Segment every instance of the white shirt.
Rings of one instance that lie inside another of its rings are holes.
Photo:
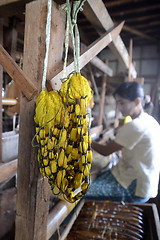
[[[120,184],[125,188],[129,186],[134,179],[137,179],[136,196],[153,198],[157,196],[158,191],[158,187],[160,168],[160,127],[157,121],[151,116],[143,112],[140,116],[130,122],[126,124],[120,128],[116,137],[114,141],[123,146],[122,153],[122,157],[119,161],[117,165],[113,167],[112,172],[115,177]]]

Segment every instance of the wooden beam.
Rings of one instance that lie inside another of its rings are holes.
[[[37,148],[32,147],[31,143],[35,133],[35,125],[34,121],[35,107],[35,100],[28,102],[26,98],[22,97],[21,100],[20,116],[19,143],[18,168],[17,189],[17,198],[16,221],[16,229],[15,240],[46,240],[47,225],[49,206],[50,187],[47,178],[42,178],[38,168],[37,153]],[[25,28],[24,51],[23,69],[24,73],[30,78],[40,93],[42,87],[42,80],[46,47],[45,43],[46,39],[46,30],[47,8],[48,0],[41,0],[37,1],[34,1],[26,5]],[[54,11],[60,11],[59,16],[57,13],[57,18],[52,20],[53,25],[57,25],[62,21],[63,15],[61,16],[62,9],[59,9],[56,3],[52,1],[52,16],[55,16]],[[54,44],[62,40],[55,36],[54,35]],[[51,32],[51,39],[53,36]]]
[[[123,22],[120,24],[111,31],[108,33],[103,34],[100,38],[87,47],[87,49],[83,52],[79,58],[79,68],[81,69],[88,63],[102,50],[118,36],[123,26],[124,22]],[[60,69],[60,70],[55,77],[53,77],[50,81],[50,83],[54,89],[55,83],[60,86],[60,79],[62,78],[63,70],[64,69]],[[72,60],[71,64],[70,62],[66,69],[66,75],[67,75],[74,71],[74,61]]]
[[[28,99],[29,100],[33,99],[37,92],[37,88],[36,88],[28,77],[22,70],[15,62],[12,58],[2,46],[0,43],[0,63],[4,68],[6,71],[10,76],[16,83],[19,88]]]
[[[124,30],[133,34],[141,37],[145,39],[149,39],[150,40],[158,43],[158,40],[146,34],[142,33],[142,32],[135,29],[126,25],[123,27],[123,31]]]
[[[137,12],[135,13],[140,13],[142,14],[144,12],[156,9],[159,9],[160,8],[160,4],[159,3],[157,4],[153,4],[153,5],[151,4],[147,6],[137,7],[135,8],[123,9],[123,11],[119,11],[112,13],[113,18],[114,17],[119,16],[123,17],[123,16],[128,14],[128,15]]]
[[[102,0],[93,1],[91,0],[87,0],[84,5],[83,8],[83,13],[90,22],[92,24],[99,34],[100,35],[105,32],[110,30],[114,25],[112,20]],[[118,36],[113,42],[109,44],[109,46],[115,56],[117,56],[118,59],[124,68],[128,70],[129,66],[128,64],[129,60],[129,56],[126,48],[120,36]],[[134,79],[137,75],[137,74],[133,64],[131,66],[131,73]]]
[[[133,41],[134,40],[130,39],[129,52],[129,57],[130,55],[129,60],[129,66],[128,77],[128,81],[132,81],[133,80],[130,72],[130,66],[132,62],[133,48]]]
[[[99,108],[99,116],[98,125],[103,125],[103,117],[105,113],[104,110],[105,97],[107,81],[107,77],[104,73],[103,78],[103,80],[101,90],[102,88],[101,93],[101,99],[99,105],[100,105]]]
[[[159,19],[160,18],[160,14],[159,13],[157,14],[143,16],[136,17],[138,16],[130,17],[129,15],[129,17],[125,19],[127,23],[134,22],[134,23],[138,22],[138,23],[148,20],[154,21],[152,20],[156,18]]]
[[[112,75],[113,77],[113,72],[111,68],[99,58],[96,56],[90,61],[90,63],[104,73],[111,77]],[[81,50],[82,52],[85,51],[85,50],[87,47],[85,44],[81,43]]]
[[[94,57],[90,62],[91,62],[91,64],[100,70],[104,73],[111,77],[113,76],[113,70],[99,58],[98,57]]]
[[[104,73],[111,77],[113,74],[113,73],[112,69],[99,58],[96,56],[90,61],[90,63]],[[87,46],[83,43],[81,43],[81,48],[80,46],[81,52],[81,54],[86,50]],[[69,44],[69,48],[73,50],[73,47],[71,39],[70,38]]]
[[[12,177],[16,174],[17,170],[18,161],[16,158],[15,160],[5,163],[1,163],[0,166],[0,183],[1,183]]]
[[[10,4],[20,2],[22,0],[1,0],[0,3],[0,7]]]
[[[106,7],[107,8],[116,6],[117,7],[121,5],[121,6],[125,4],[132,3],[133,3],[133,0],[115,0],[117,1],[106,2],[104,3]],[[138,0],[138,2],[141,2],[145,0],[143,0]]]

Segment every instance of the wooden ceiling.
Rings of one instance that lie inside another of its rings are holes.
[[[121,37],[126,46],[128,48],[130,39],[133,39],[133,46],[141,45],[154,44],[159,44],[160,40],[160,0],[102,0],[112,20],[116,24],[117,24],[125,20],[125,24],[121,33]],[[8,30],[14,27],[18,30],[19,46],[23,44],[23,40],[25,20],[25,4],[32,0],[0,0],[0,18],[3,19],[5,31],[4,32],[4,47],[8,48],[7,47],[8,37],[6,37]],[[97,30],[93,24],[88,20],[83,12],[80,12],[78,16],[78,23],[82,41],[86,44],[89,44],[99,37]],[[66,2],[63,0],[55,0],[59,4]],[[98,1],[96,0],[87,0],[90,1]]]
[[[125,20],[125,24],[121,33],[121,37],[126,46],[129,46],[130,39],[133,39],[133,44],[136,45],[159,44],[160,40],[160,0],[102,0],[114,24],[117,24]],[[98,37],[97,33],[91,23],[88,23],[82,12],[79,17],[79,27],[87,34],[90,39],[95,39]]]

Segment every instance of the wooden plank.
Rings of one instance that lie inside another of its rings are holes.
[[[1,163],[0,166],[0,183],[1,183],[8,179],[12,177],[16,174],[17,170],[18,160],[16,159],[7,163]]]
[[[37,149],[32,147],[31,143],[35,133],[34,112],[35,114],[35,100],[28,102],[26,98],[22,97],[21,99],[20,118],[19,152],[18,159],[18,174],[17,185],[18,189],[17,200],[16,223],[16,229],[15,240],[45,240],[46,238],[49,203],[50,188],[47,178],[42,178],[38,170]],[[24,55],[23,68],[24,72],[32,81],[37,88],[39,93],[41,90],[46,45],[45,47],[46,32],[47,6],[48,0],[40,0],[38,1],[34,1],[26,5],[26,14],[24,48]],[[52,1],[52,11],[58,11],[58,6]],[[62,21],[62,17],[60,16],[53,21],[55,25]],[[62,39],[55,38],[55,43]]]
[[[99,34],[100,35],[105,32],[110,30],[114,25],[112,20],[102,0],[93,1],[91,0],[87,0],[84,5],[83,8],[83,13],[90,22],[92,24]],[[127,50],[120,36],[117,37],[117,38],[113,40],[113,42],[109,44],[109,47],[118,59],[124,68],[127,69],[129,68],[128,62],[129,56]],[[137,75],[137,74],[133,64],[131,66],[131,73],[134,79]]]
[[[2,46],[0,43],[0,63],[4,68],[6,71],[10,76],[16,83],[19,88],[28,99],[29,100],[33,99],[37,92],[37,88],[36,88],[28,77],[22,70],[15,62],[12,58]]]
[[[99,39],[95,41],[87,47],[87,49],[83,52],[79,58],[79,68],[81,69],[88,63],[102,50],[118,36],[123,26],[124,22],[123,22],[120,24],[111,31],[108,33],[103,34]],[[54,86],[56,82],[60,87],[60,79],[62,78],[63,70],[64,69],[60,69],[59,73],[57,73],[57,75],[50,80],[50,84],[53,86]],[[74,61],[70,62],[72,63],[69,63],[66,69],[66,75],[67,75],[74,71]]]

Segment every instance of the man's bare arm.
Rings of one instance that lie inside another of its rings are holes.
[[[104,156],[107,156],[113,153],[114,152],[118,151],[122,149],[122,146],[117,143],[114,140],[109,143],[105,145],[103,145],[94,141],[92,141],[92,146],[91,144],[92,149]]]

